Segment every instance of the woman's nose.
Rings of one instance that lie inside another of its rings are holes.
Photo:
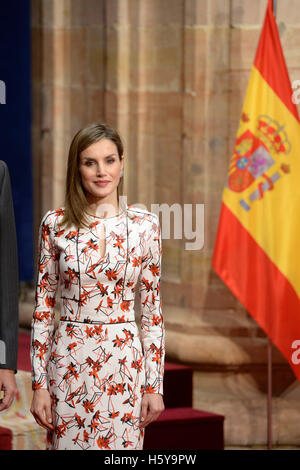
[[[102,166],[98,165],[97,165],[96,169],[97,175],[101,175],[105,173],[104,168]]]

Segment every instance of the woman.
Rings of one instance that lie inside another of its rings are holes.
[[[165,332],[160,299],[161,249],[161,234],[158,216],[148,211],[121,204],[118,188],[124,165],[123,147],[118,132],[104,124],[92,124],[78,131],[72,141],[69,152],[64,207],[46,212],[41,222],[38,273],[36,288],[36,302],[32,322],[31,345],[33,396],[31,411],[38,424],[47,429],[47,449],[141,450],[143,446],[145,427],[164,410],[163,395],[163,384],[165,349]],[[134,302],[137,285],[141,295],[141,338],[135,321]],[[55,296],[60,286],[60,321],[54,333],[54,318]]]

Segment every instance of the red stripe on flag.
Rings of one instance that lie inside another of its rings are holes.
[[[269,85],[299,122],[299,117],[297,107],[292,101],[292,89],[281,45],[279,34],[272,7],[272,0],[269,0],[265,16],[264,23],[261,33],[255,59],[254,64]]]
[[[292,285],[271,260],[250,234],[243,226],[228,207],[222,202],[219,225],[212,262],[212,266],[223,281],[240,301],[289,362],[296,376],[300,381],[300,365],[292,363],[292,355],[296,350],[292,349],[292,343],[296,340],[300,340],[300,300]]]

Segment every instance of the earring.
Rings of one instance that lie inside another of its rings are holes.
[[[120,172],[120,177],[123,177],[124,173],[123,168]]]

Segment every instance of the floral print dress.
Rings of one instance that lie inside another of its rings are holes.
[[[39,253],[35,303],[31,332],[32,389],[48,389],[51,397],[54,430],[47,434],[47,449],[110,450],[142,449],[146,428],[139,428],[143,393],[163,393],[163,384],[165,349],[165,333],[160,292],[161,260],[161,233],[158,215],[129,205],[124,210],[114,217],[104,218],[89,215],[89,227],[80,228],[73,226],[69,228],[59,227],[58,223],[64,214],[64,207],[47,212],[42,219],[39,234]],[[55,305],[58,287],[60,291],[60,317],[58,327],[54,328]],[[136,322],[134,307],[135,293],[140,292],[140,329]],[[105,229],[105,253],[101,247],[101,237]]]

